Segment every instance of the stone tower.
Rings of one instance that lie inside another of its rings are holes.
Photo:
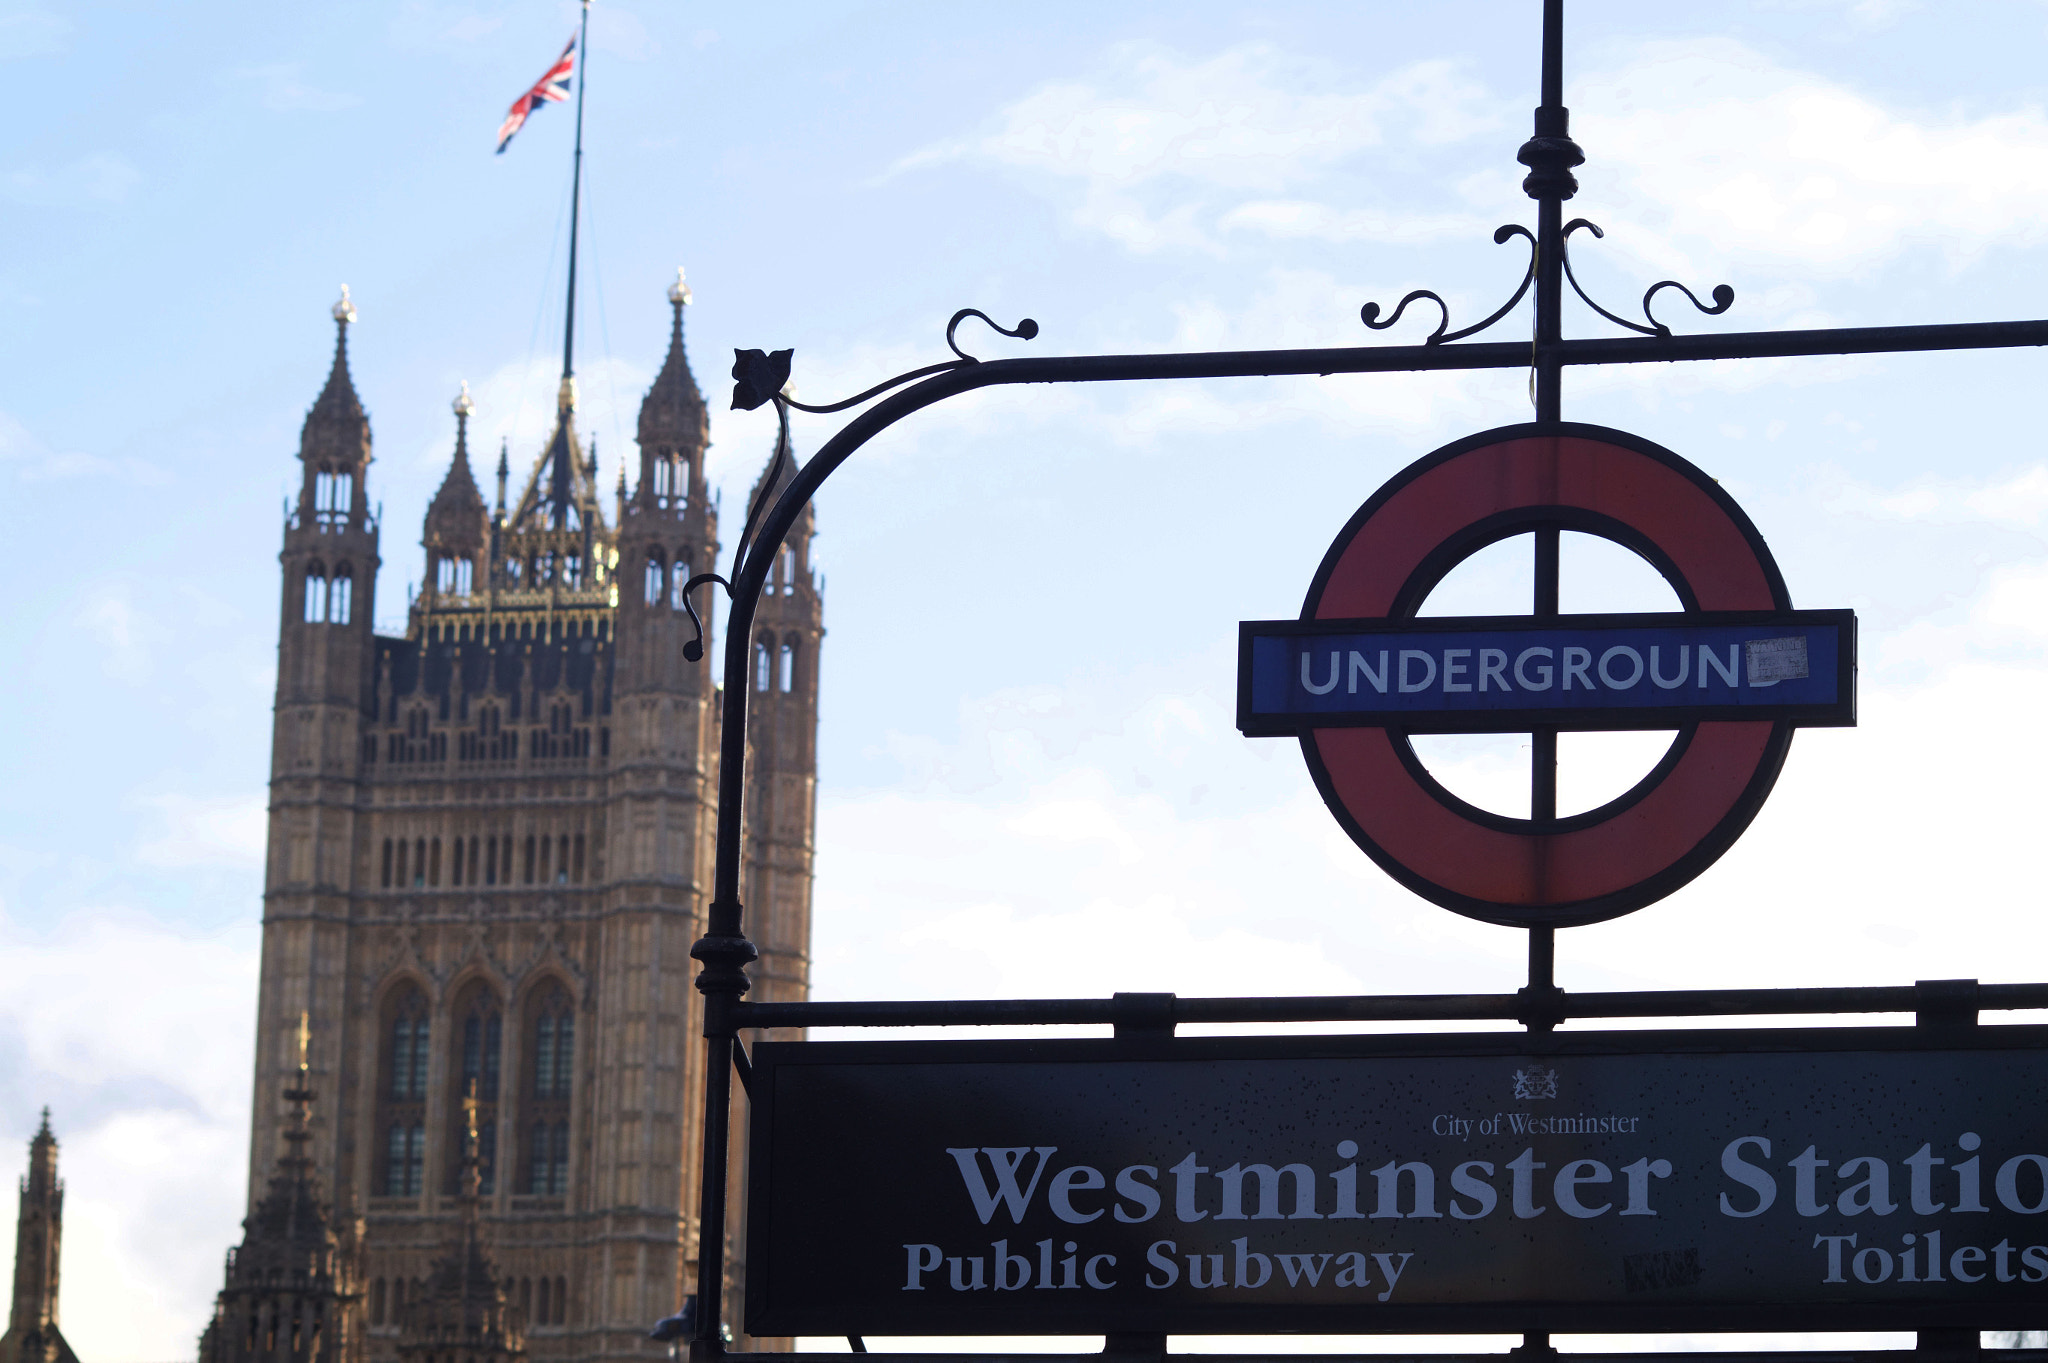
[[[198,1348],[198,1363],[361,1363],[363,1344],[356,1254],[359,1227],[336,1225],[321,1197],[308,1151],[311,1137],[310,1109],[316,1095],[310,1087],[305,1030],[301,1031],[299,1071],[283,1095],[291,1109],[284,1133],[284,1149],[264,1195],[244,1222],[245,1240],[228,1254],[224,1286]]]
[[[374,633],[371,608],[379,531],[364,509],[370,430],[346,367],[351,308],[338,307],[335,367],[301,437],[306,489],[287,524],[255,1085],[266,1094],[294,1073],[297,1019],[311,1015],[310,1080],[334,1097],[310,1117],[309,1159],[344,1222],[360,1218],[366,1358],[397,1359],[401,1322],[427,1291],[463,1213],[464,1097],[477,1099],[477,1219],[533,1360],[661,1357],[645,1332],[694,1289],[702,1021],[688,950],[702,930],[710,877],[718,724],[715,660],[685,661],[693,631],[681,588],[718,555],[717,513],[703,473],[709,421],[683,347],[686,289],[673,287],[668,355],[640,410],[636,481],[607,520],[594,457],[577,430],[575,382],[564,378],[550,435],[520,487],[501,451],[494,505],[487,507],[470,467],[468,393],[456,398],[450,468],[423,521],[424,575],[401,636]],[[762,617],[801,643],[801,687],[756,710],[776,720],[775,758],[750,774],[748,810],[775,810],[752,857],[769,870],[761,997],[801,997],[806,972],[818,620],[806,525],[799,547],[806,585]],[[252,1206],[266,1173],[252,1145]]]
[[[748,998],[760,1002],[800,1001],[808,997],[811,896],[814,831],[819,650],[823,635],[822,588],[810,561],[815,529],[815,509],[807,505],[778,549],[756,617],[750,704],[746,859],[742,894],[748,915],[748,932],[761,954],[750,972],[753,984]],[[794,479],[798,464],[785,426],[779,433],[775,454],[750,498],[750,506],[766,489],[771,499]]]
[[[61,1332],[58,1321],[59,1265],[62,1222],[63,1185],[57,1177],[58,1144],[49,1125],[48,1108],[43,1109],[41,1126],[30,1142],[28,1173],[21,1183],[15,1257],[14,1287],[8,1329],[0,1338],[0,1363],[78,1363]]]

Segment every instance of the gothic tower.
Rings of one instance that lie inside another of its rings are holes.
[[[683,347],[686,288],[673,287],[668,355],[640,410],[636,483],[621,487],[608,521],[594,455],[578,431],[574,379],[563,379],[552,429],[521,486],[501,450],[494,506],[487,507],[470,466],[471,398],[458,396],[449,469],[423,520],[424,577],[400,635],[377,635],[370,624],[378,532],[364,510],[369,427],[346,370],[347,307],[334,367],[301,441],[307,488],[288,523],[256,1071],[259,1094],[292,1077],[297,1017],[312,1016],[311,1079],[335,1096],[309,1120],[308,1158],[344,1222],[361,1221],[362,1318],[368,1363],[391,1363],[465,1213],[466,1097],[476,1099],[475,1219],[529,1357],[547,1361],[661,1356],[644,1334],[694,1289],[702,1020],[688,948],[701,933],[709,890],[718,726],[715,658],[685,659],[695,634],[681,589],[718,555],[717,514],[703,473],[709,421]],[[796,545],[804,584],[763,615],[800,645],[802,686],[755,710],[804,709],[801,742],[777,742],[749,782],[749,810],[773,809],[762,902],[780,905],[765,919],[761,997],[801,997],[808,947],[810,808],[818,619],[806,524]],[[251,1206],[266,1175],[252,1143]]]
[[[63,1187],[56,1173],[58,1145],[49,1125],[49,1109],[43,1109],[41,1126],[30,1142],[29,1170],[20,1187],[13,1294],[8,1330],[0,1338],[0,1363],[78,1363],[63,1337],[58,1322],[59,1259],[61,1238]]]
[[[291,1110],[284,1132],[284,1149],[264,1196],[245,1221],[243,1243],[228,1253],[224,1286],[217,1298],[214,1316],[199,1340],[198,1363],[361,1363],[362,1329],[356,1308],[361,1298],[356,1263],[357,1227],[337,1227],[322,1201],[307,1148],[312,1139],[309,1115],[315,1094],[309,1085],[305,1021],[302,1017],[299,1073],[283,1094]]]
[[[763,1002],[793,1001],[808,998],[812,866],[816,797],[816,754],[819,652],[823,635],[822,586],[810,562],[816,512],[807,505],[777,551],[755,621],[749,739],[746,863],[742,895],[747,908],[749,934],[762,954],[752,969],[750,999]],[[779,431],[777,446],[749,501],[766,493],[771,501],[795,478],[797,463],[786,426]]]

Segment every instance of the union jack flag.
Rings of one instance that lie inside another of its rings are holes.
[[[541,79],[512,104],[498,132],[497,154],[502,154],[512,138],[521,128],[531,113],[546,103],[567,101],[570,83],[574,71],[576,38],[572,36],[562,53]]]

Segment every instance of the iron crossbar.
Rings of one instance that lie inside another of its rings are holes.
[[[1630,1351],[1530,1352],[1517,1348],[1499,1352],[1393,1353],[1228,1353],[1119,1353],[887,1352],[838,1353],[797,1351],[773,1355],[790,1363],[843,1363],[855,1356],[872,1363],[1120,1363],[1126,1360],[1170,1358],[1173,1363],[1522,1363],[1533,1358],[1546,1363],[1671,1363],[1674,1355],[1668,1352]],[[1684,1352],[1683,1363],[2048,1363],[2048,1349],[1977,1349],[1966,1346],[1929,1348],[1925,1346],[1890,1349]]]
[[[835,1353],[804,1351],[775,1354],[789,1363],[842,1363],[855,1356],[873,1363],[1100,1363],[1167,1356],[1174,1363],[1516,1363],[1536,1357],[1546,1363],[1671,1363],[1672,1353],[1640,1351],[1530,1352],[1517,1348],[1500,1352],[1394,1353],[1324,1353],[1134,1354],[1105,1351],[1096,1353],[900,1352]],[[1966,1346],[1929,1348],[1924,1346],[1893,1349],[1754,1351],[1689,1351],[1680,1356],[1688,1363],[2048,1363],[2048,1349],[1977,1349]]]
[[[1108,999],[885,1001],[743,1003],[733,1006],[729,1021],[738,1029],[833,1027],[1020,1026],[1103,1025],[1124,1027],[1317,1022],[1528,1021],[1539,1012],[1543,1020],[1905,1013],[1943,1015],[1991,1010],[2048,1009],[2048,983],[1981,984],[1975,981],[1924,981],[1908,986],[1731,989],[1581,992],[1439,995],[1183,998],[1170,994],[1120,994]]]

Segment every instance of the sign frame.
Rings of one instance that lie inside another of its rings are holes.
[[[2048,1024],[2013,1025],[1678,1029],[1546,1033],[1480,1032],[1175,1038],[1145,1033],[1099,1039],[765,1042],[754,1047],[749,1092],[753,1113],[749,1164],[746,1329],[753,1334],[1021,1334],[1015,1314],[978,1324],[973,1309],[995,1298],[960,1298],[956,1310],[936,1309],[928,1329],[907,1329],[902,1319],[843,1314],[827,1319],[784,1304],[774,1272],[778,1236],[803,1232],[780,1224],[771,1211],[775,1199],[778,1077],[787,1069],[820,1066],[990,1066],[1069,1063],[1200,1064],[1206,1061],[1389,1058],[1569,1061],[1572,1057],[1806,1055],[1861,1053],[2030,1053],[2048,1063]],[[1029,1295],[1017,1304],[1039,1320],[1034,1333],[1317,1334],[1462,1334],[1994,1329],[2037,1329],[2048,1317],[2048,1285],[2028,1301],[1782,1303],[1572,1302],[1285,1304],[1265,1303],[1135,1306],[1105,1304],[1085,1320],[1055,1318],[1057,1294]],[[820,1285],[811,1279],[792,1292],[810,1297],[813,1314]]]

